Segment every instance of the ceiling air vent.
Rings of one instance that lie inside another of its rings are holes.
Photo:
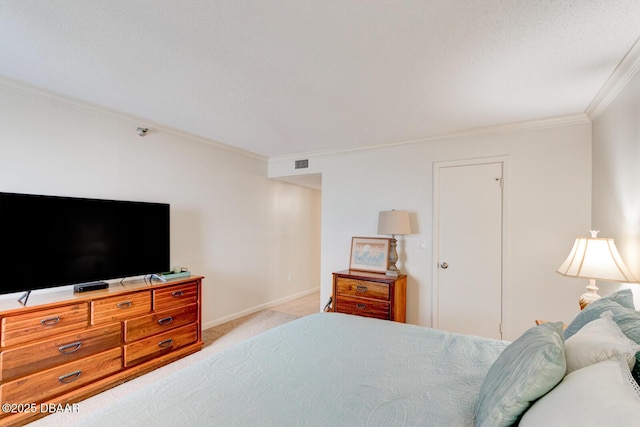
[[[308,168],[309,166],[309,160],[307,159],[303,159],[305,160],[296,160],[295,163],[295,169],[301,169]]]

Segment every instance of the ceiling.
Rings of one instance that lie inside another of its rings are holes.
[[[640,36],[640,2],[636,0],[271,0],[81,0],[2,0],[0,11],[0,76],[141,118],[141,123],[177,129],[272,158],[402,142],[483,127],[585,112],[601,88]]]

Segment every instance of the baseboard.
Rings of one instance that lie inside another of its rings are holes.
[[[320,291],[320,287],[317,287],[300,292],[263,304],[220,318],[204,323],[202,327],[203,330],[240,318],[247,315],[279,305],[305,296]],[[320,304],[318,310],[320,313]]]

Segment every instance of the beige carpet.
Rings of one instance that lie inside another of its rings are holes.
[[[236,344],[272,328],[296,319],[294,315],[271,310],[264,310],[203,331],[203,339],[205,346],[202,351],[198,352],[123,384],[80,402],[78,413],[64,413],[53,414],[28,424],[31,427],[56,427],[69,426],[84,416],[100,408],[107,403],[118,399],[155,381],[181,369],[186,366],[210,355],[231,347]]]
[[[268,310],[264,310],[226,323],[203,331],[203,340],[205,344],[204,352],[210,354],[232,346],[253,336],[272,328],[296,319],[297,316],[277,311]]]

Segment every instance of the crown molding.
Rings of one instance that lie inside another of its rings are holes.
[[[174,128],[163,125],[129,114],[110,109],[106,107],[91,103],[51,91],[34,85],[0,76],[0,85],[15,92],[23,95],[25,94],[46,99],[53,103],[78,110],[84,112],[88,112],[100,116],[124,121],[132,123],[132,125],[150,128],[154,133],[159,132],[171,135],[175,137],[212,145],[218,148],[244,156],[263,161],[267,160],[267,157],[232,146],[207,138]]]
[[[439,141],[492,134],[499,134],[525,132],[551,128],[587,124],[592,122],[584,112],[575,114],[553,117],[535,120],[524,121],[492,126],[481,127],[427,137],[395,141],[367,146],[349,147],[340,149],[302,153],[292,154],[270,157],[269,162],[287,161],[307,157],[318,157],[338,155],[355,152],[406,146]]]
[[[640,39],[638,39],[631,48],[612,73],[585,111],[587,115],[593,122],[606,108],[640,69]]]
[[[208,144],[231,152],[258,160],[281,161],[296,159],[303,157],[318,157],[336,155],[362,151],[412,145],[437,141],[480,135],[522,132],[558,127],[590,123],[590,118],[587,114],[583,113],[498,125],[474,128],[461,131],[420,138],[392,141],[386,143],[311,152],[289,154],[281,156],[268,157],[170,127],[155,123],[139,117],[66,96],[26,83],[0,76],[0,85],[18,92],[46,98],[53,102],[83,111],[88,111],[102,116],[130,122],[136,126],[142,126],[181,138]],[[640,66],[640,43],[636,43],[635,48],[639,54],[636,61],[635,70]],[[629,80],[630,75],[625,82]]]

